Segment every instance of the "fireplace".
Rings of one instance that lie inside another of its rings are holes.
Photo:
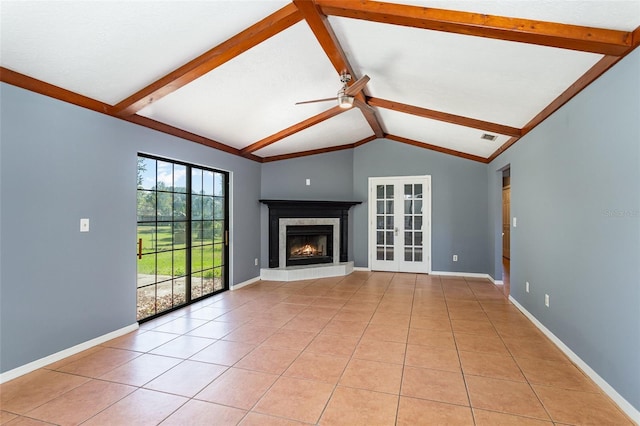
[[[314,201],[282,200],[259,200],[269,207],[269,225],[268,236],[269,258],[269,268],[283,268],[301,265],[322,264],[337,264],[348,261],[348,217],[349,209],[354,205],[362,203],[355,201]],[[304,248],[307,244],[316,246],[314,255],[309,255],[311,248]],[[290,254],[292,245],[299,246],[296,254]],[[314,237],[312,242],[309,237]]]
[[[277,239],[278,249],[275,253],[277,257],[277,267],[283,267],[331,263],[340,263],[340,219],[336,218],[279,218],[277,225]],[[298,252],[294,254],[295,259],[291,260],[292,255],[291,250],[292,241],[297,247],[293,249]]]
[[[285,248],[286,266],[307,265],[314,264],[329,263],[333,263],[333,226],[329,225],[294,225],[292,226],[286,226],[286,241]]]

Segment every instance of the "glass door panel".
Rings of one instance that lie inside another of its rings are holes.
[[[397,228],[393,225],[395,224],[394,209],[394,185],[376,185],[376,260],[383,261],[394,261],[394,252],[395,238],[397,235]]]
[[[183,305],[197,299],[228,288],[227,277],[223,261],[227,248],[226,233],[228,210],[226,197],[227,175],[189,165],[174,163],[144,156],[138,156],[138,193],[137,197],[138,229],[137,319],[143,320]]]
[[[407,263],[411,263],[415,262],[419,263],[423,262],[423,241],[422,237],[423,227],[423,213],[422,209],[423,185],[419,183],[405,183],[403,192],[404,200],[404,235],[405,235],[403,248],[404,256],[402,262]],[[399,267],[403,269],[413,269],[410,265],[403,264]]]
[[[423,176],[418,177],[370,178],[370,242],[371,246],[370,267],[374,270],[414,272],[425,272],[430,271],[429,240],[425,238],[425,233],[429,236],[428,222],[425,218],[424,206],[426,201],[424,192],[429,190],[430,178]]]

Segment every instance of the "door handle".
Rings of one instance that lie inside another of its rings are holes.
[[[142,259],[142,238],[139,238],[138,241],[138,255],[137,253],[138,259]]]
[[[227,230],[225,230],[225,246],[228,246],[229,242],[229,231]]]

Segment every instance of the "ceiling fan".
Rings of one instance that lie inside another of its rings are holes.
[[[365,75],[356,81],[350,86],[348,84],[352,78],[350,74],[343,72],[340,77],[340,80],[342,84],[342,88],[338,92],[336,97],[312,100],[309,101],[297,102],[296,105],[338,100],[338,107],[346,109],[353,107],[355,97],[364,87],[370,79],[367,75]]]

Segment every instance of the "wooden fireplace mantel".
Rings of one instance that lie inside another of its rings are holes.
[[[340,248],[339,252],[340,262],[348,262],[348,213],[350,208],[355,205],[363,203],[360,201],[330,201],[308,200],[282,200],[262,199],[258,201],[269,206],[269,268],[285,267],[279,264],[279,220],[282,218],[340,218]]]

